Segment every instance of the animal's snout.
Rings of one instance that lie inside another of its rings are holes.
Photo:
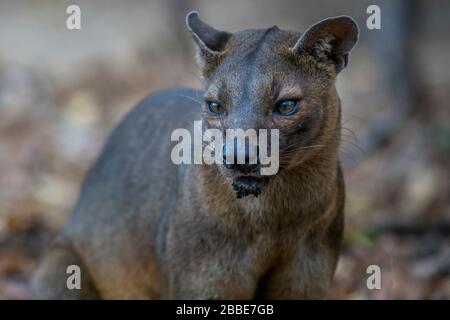
[[[243,173],[250,173],[254,171],[258,168],[259,162],[259,149],[257,144],[245,141],[248,139],[240,139],[236,137],[233,140],[223,145],[223,160],[224,164],[227,168],[232,169],[239,171]]]

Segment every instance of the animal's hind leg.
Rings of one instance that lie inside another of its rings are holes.
[[[47,254],[41,262],[38,268],[32,277],[29,290],[29,297],[32,299],[99,299],[100,297],[88,272],[81,260],[79,256],[75,251],[70,244],[56,244]],[[69,289],[67,285],[67,280],[73,273],[67,273],[67,267],[71,265],[79,266],[81,273],[81,289]]]

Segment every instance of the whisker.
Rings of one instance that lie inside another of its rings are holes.
[[[177,95],[180,97],[182,97],[197,103],[197,104],[202,105],[204,104],[201,101],[197,100],[192,97],[186,95],[180,94]]]

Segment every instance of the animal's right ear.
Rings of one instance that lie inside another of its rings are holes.
[[[221,31],[217,30],[204,22],[199,18],[198,12],[192,11],[186,15],[186,23],[187,27],[191,33],[199,49],[200,58],[207,63],[211,63],[217,60],[223,53],[225,49],[225,46],[232,34],[225,31]]]

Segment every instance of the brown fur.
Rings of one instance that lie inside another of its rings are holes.
[[[214,29],[201,21],[195,13],[191,13],[186,20],[197,44],[203,68],[204,90],[177,89],[161,92],[146,99],[132,111],[113,133],[102,154],[86,178],[79,201],[55,246],[44,259],[32,282],[30,296],[37,298],[197,298],[201,299],[304,298],[324,298],[330,286],[338,258],[343,229],[344,183],[338,159],[340,135],[340,102],[334,86],[336,75],[347,64],[347,56],[356,41],[358,30],[352,19],[343,17],[326,20],[314,26],[303,34],[278,29],[246,30],[232,34]],[[175,128],[188,127],[201,117],[208,128],[276,128],[280,130],[280,170],[262,189],[258,198],[250,195],[238,200],[231,184],[239,178],[237,173],[220,165],[173,165],[170,160],[170,134]],[[274,115],[272,110],[278,99],[300,98],[300,111],[289,117]],[[83,284],[81,290],[67,290],[65,269],[70,264],[78,264],[82,269]],[[202,98],[220,100],[227,114],[220,118],[208,112]]]

